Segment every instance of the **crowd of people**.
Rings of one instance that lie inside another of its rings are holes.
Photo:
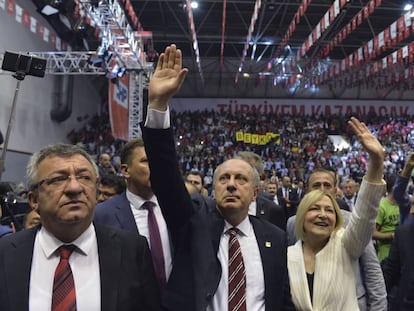
[[[70,132],[71,143],[46,146],[32,156],[27,167],[28,188],[25,193],[29,207],[22,231],[10,226],[0,226],[0,289],[2,310],[143,310],[230,310],[292,310],[393,311],[413,309],[412,289],[414,270],[414,251],[411,243],[414,232],[414,199],[412,194],[414,161],[414,122],[409,119],[365,116],[360,119],[349,116],[332,120],[322,116],[299,119],[289,116],[261,116],[253,114],[238,116],[211,111],[178,113],[170,110],[168,101],[179,91],[188,71],[182,67],[181,51],[171,44],[161,55],[149,85],[148,108],[142,137],[126,142],[114,140],[107,125],[96,117],[79,132]],[[236,140],[236,130],[263,134],[269,131],[280,133],[280,138],[263,146],[248,144]],[[340,134],[350,141],[350,148],[338,150],[327,136],[332,134]]]
[[[280,178],[286,175],[293,180],[305,181],[314,169],[320,167],[332,167],[337,170],[340,180],[348,178],[359,181],[366,170],[367,155],[347,127],[347,121],[350,116],[339,117],[309,116],[300,116],[296,117],[271,114],[266,115],[255,113],[235,114],[205,109],[200,111],[171,112],[171,123],[176,137],[180,168],[183,174],[193,171],[200,171],[206,180],[206,184],[211,193],[212,174],[217,166],[225,160],[233,157],[240,151],[251,151],[261,156],[264,162],[264,173],[261,177],[266,179]],[[374,135],[380,140],[386,151],[385,166],[385,175],[399,173],[402,169],[407,153],[414,148],[414,121],[410,116],[402,117],[379,116],[375,117],[360,116]],[[109,155],[113,167],[120,173],[120,161],[119,154],[125,142],[112,137],[108,128],[109,121],[107,114],[96,116],[79,131],[72,131],[68,136],[72,144],[83,144],[97,160],[104,154]],[[237,131],[256,134],[277,133],[281,135],[264,145],[256,145],[236,140]],[[329,139],[329,135],[340,135],[349,143],[349,147],[340,149]]]

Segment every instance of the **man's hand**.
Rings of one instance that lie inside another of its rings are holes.
[[[148,108],[164,111],[167,109],[170,98],[178,92],[188,72],[188,68],[182,68],[182,55],[181,50],[176,48],[175,44],[170,44],[159,57],[157,66],[149,84],[149,104]]]

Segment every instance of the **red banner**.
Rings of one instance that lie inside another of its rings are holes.
[[[111,127],[112,131],[112,135],[116,138],[124,140],[128,140],[129,114],[128,101],[129,103],[129,75],[125,74],[123,77],[118,79],[117,83],[109,83],[109,110]]]

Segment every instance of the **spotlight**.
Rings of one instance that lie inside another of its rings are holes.
[[[106,74],[106,77],[111,80],[112,83],[117,83],[119,78],[123,77],[125,75],[126,69],[125,67],[122,67],[117,64],[115,64],[111,71]]]
[[[113,55],[113,52],[109,51],[104,45],[100,45],[102,46],[99,46],[95,54],[91,55],[88,60],[88,63],[97,66],[101,66],[103,67],[107,65],[110,61]]]
[[[60,0],[50,0],[49,3],[44,6],[43,7],[40,11],[43,15],[48,16],[53,15],[59,13],[60,5],[61,7],[62,1]]]

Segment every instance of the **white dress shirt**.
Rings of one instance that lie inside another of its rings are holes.
[[[98,249],[97,241],[94,227],[92,223],[85,232],[74,241],[72,242],[76,247],[69,259],[70,264],[74,279],[76,295],[77,311],[97,311],[101,310],[101,286]],[[58,249],[64,243],[57,239],[42,226],[35,238],[31,269],[29,293],[29,310],[34,310],[49,311],[51,309],[54,275],[57,266],[60,260]]]
[[[246,272],[246,304],[247,310],[265,311],[264,282],[264,276],[260,253],[254,231],[248,217],[237,226],[239,233],[237,236],[241,249]],[[206,310],[210,311],[228,311],[228,251],[229,237],[228,230],[233,227],[225,220],[224,230],[221,235],[218,253],[218,258],[221,264],[222,272],[220,281],[211,303]]]
[[[147,238],[148,243],[151,249],[149,236],[148,219],[148,210],[141,206],[147,201],[152,201],[155,205],[153,209],[157,222],[159,229],[161,240],[165,264],[166,280],[168,280],[170,274],[172,269],[172,261],[171,248],[169,236],[167,226],[163,216],[157,200],[154,195],[150,200],[144,200],[140,197],[127,190],[125,195],[130,203],[131,208],[139,233]]]
[[[256,201],[252,201],[249,206],[249,209],[248,214],[251,215],[256,216],[257,212],[257,205]]]

